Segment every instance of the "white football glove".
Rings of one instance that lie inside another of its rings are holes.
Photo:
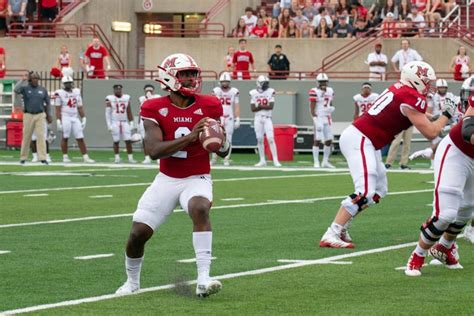
[[[86,117],[83,117],[81,121],[82,130],[83,129],[86,127],[86,121],[87,121]]]
[[[57,119],[56,124],[57,122],[57,131],[60,132],[62,131],[63,127],[60,119]]]
[[[327,112],[329,113],[333,113],[335,111],[335,107],[334,106],[331,106],[327,107]]]
[[[453,100],[449,98],[446,98],[444,104],[443,111],[443,115],[444,115],[450,119],[456,115],[457,107],[457,103]]]
[[[238,129],[240,126],[240,118],[238,117],[236,117],[234,123],[234,129]]]
[[[107,124],[107,128],[108,132],[112,132],[112,128],[111,124]]]

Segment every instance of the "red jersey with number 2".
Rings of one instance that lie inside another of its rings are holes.
[[[150,120],[159,125],[162,131],[164,141],[170,141],[184,136],[190,134],[194,126],[203,118],[207,117],[219,120],[223,113],[221,102],[214,96],[202,95],[195,95],[195,102],[186,108],[180,108],[173,104],[168,96],[147,100],[142,104],[140,116],[145,120]],[[181,151],[177,152],[171,156],[166,158],[160,159],[160,171],[168,176],[176,178],[183,178],[195,175],[206,174],[210,174],[209,153],[202,146],[199,139],[189,145]]]
[[[377,150],[392,142],[396,135],[413,125],[404,113],[405,108],[410,108],[422,113],[426,113],[426,98],[414,89],[398,82],[392,85],[382,93],[376,100],[370,109],[352,124],[357,128],[369,139]]]

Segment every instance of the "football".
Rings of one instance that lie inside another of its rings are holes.
[[[213,119],[208,119],[208,126],[204,128],[204,131],[200,133],[199,138],[202,145],[204,149],[205,149],[209,152],[217,152],[221,147],[225,139],[224,131],[221,126],[217,121]]]

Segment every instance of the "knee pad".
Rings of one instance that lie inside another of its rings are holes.
[[[359,193],[360,194],[357,194],[353,193],[341,202],[341,204],[353,217],[363,210],[368,207],[368,198]]]
[[[420,228],[421,232],[421,237],[423,241],[427,244],[433,244],[437,242],[445,231],[446,231],[451,223],[443,219],[433,216],[426,221]]]
[[[459,222],[453,223],[449,225],[446,231],[446,233],[450,234],[451,235],[456,235],[460,234],[465,226],[466,226],[467,222],[467,221],[463,223]]]

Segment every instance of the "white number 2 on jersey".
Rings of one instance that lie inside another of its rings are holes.
[[[180,127],[176,129],[174,138],[177,139],[185,136],[190,134],[191,132],[191,130],[187,127]],[[186,159],[187,157],[187,152],[185,151],[178,151],[172,155],[172,157]]]
[[[368,113],[373,116],[377,115],[386,107],[393,101],[394,96],[393,92],[392,92],[387,89],[377,98],[377,99],[369,110]]]

